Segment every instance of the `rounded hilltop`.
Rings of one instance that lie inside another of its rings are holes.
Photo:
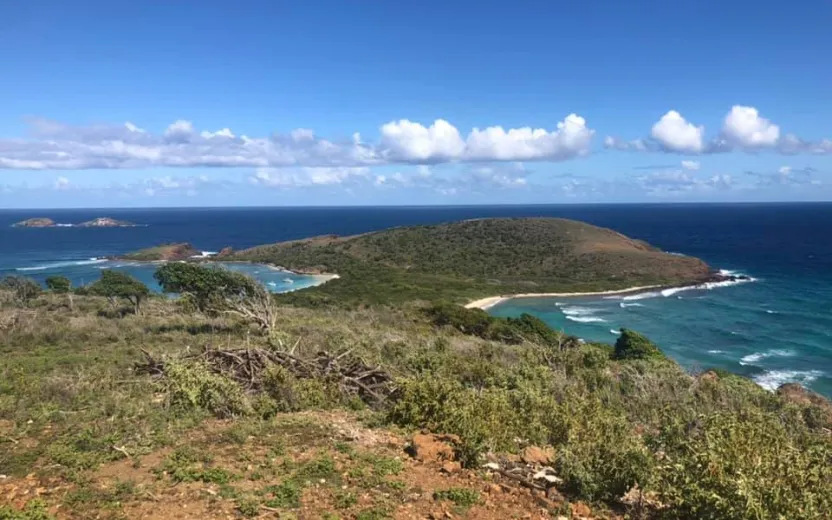
[[[555,218],[487,218],[424,226],[402,227],[347,237],[325,236],[261,246],[233,253],[229,259],[271,263],[296,271],[334,272],[343,276],[339,282],[314,290],[345,298],[384,301],[404,299],[449,299],[459,301],[465,298],[489,296],[497,294],[603,291],[655,285],[670,286],[700,283],[718,276],[706,263],[696,258],[666,253],[640,240],[632,239],[612,230],[577,221]]]

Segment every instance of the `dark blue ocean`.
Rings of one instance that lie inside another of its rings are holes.
[[[328,233],[345,235],[403,225],[424,224],[491,216],[555,216],[576,219],[611,228],[649,242],[665,250],[700,257],[714,267],[754,276],[754,282],[726,287],[682,291],[648,292],[635,297],[551,298],[512,300],[491,309],[497,315],[536,314],[553,326],[589,340],[614,342],[616,329],[627,326],[647,334],[670,355],[690,369],[719,367],[749,376],[768,389],[788,381],[797,381],[832,397],[832,203],[803,204],[478,206],[474,207],[282,208],[47,210],[0,210],[0,275],[26,275],[42,280],[50,274],[66,274],[79,284],[95,280],[104,266],[127,270],[150,283],[153,267],[103,262],[98,259],[166,242],[188,241],[203,251],[217,251],[226,246],[237,248]],[[78,223],[101,215],[136,222],[144,227],[99,229],[66,227],[41,229],[12,228],[14,222],[43,215],[61,223]],[[315,280],[255,266],[247,269],[277,290],[290,290],[314,284]]]

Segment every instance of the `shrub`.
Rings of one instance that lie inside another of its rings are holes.
[[[226,418],[249,414],[252,410],[252,406],[242,388],[235,382],[211,371],[203,365],[197,364],[185,364],[178,362],[168,362],[165,367],[168,385],[168,399],[171,406],[186,409],[197,409],[204,410],[220,418]]]
[[[668,519],[709,518],[751,519],[780,518],[795,520],[824,518],[832,509],[832,446],[827,439],[810,435],[790,435],[786,426],[775,415],[752,411],[740,413],[721,412],[699,417],[690,422],[668,416],[660,434],[653,440],[654,448],[665,450],[656,473],[661,501],[668,506],[663,516]]]
[[[71,288],[71,281],[67,277],[63,276],[54,275],[46,278],[45,282],[47,289],[54,293],[59,294],[65,294],[70,292]]]
[[[622,360],[631,359],[639,359],[662,358],[665,356],[658,347],[643,335],[637,332],[628,329],[622,328],[621,333],[616,342],[615,347],[614,359]]]
[[[24,305],[29,303],[40,295],[42,291],[41,286],[35,281],[29,278],[16,276],[5,276],[0,282],[0,290],[6,290],[11,292],[15,300]]]

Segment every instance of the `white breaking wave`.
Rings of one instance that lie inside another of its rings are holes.
[[[801,371],[795,370],[774,370],[753,376],[753,380],[762,387],[770,391],[774,391],[782,385],[786,383],[795,382],[805,385],[814,381],[819,377],[825,375],[824,372],[817,370]]]
[[[614,329],[610,329],[610,333],[614,335],[619,335],[622,333],[618,330]]]
[[[626,301],[630,301],[646,299],[658,297],[670,297],[680,292],[694,290],[711,290],[717,288],[733,286],[758,281],[756,278],[748,277],[747,279],[729,280],[718,282],[708,282],[696,285],[669,288],[659,291],[652,291],[624,296],[608,296],[603,299],[610,299]],[[725,276],[741,276],[737,271],[727,270],[719,270],[719,274]]]
[[[59,262],[37,266],[16,268],[16,271],[26,272],[31,271],[39,271],[66,267],[99,264],[106,262],[109,260],[96,258],[90,258],[89,260],[71,261]]]
[[[586,307],[575,306],[573,307],[562,307],[561,311],[565,316],[569,320],[582,323],[596,323],[606,322],[607,320],[594,315],[601,309]]]
[[[721,350],[720,350],[708,350],[707,352],[711,354],[720,354],[725,352]]]
[[[630,301],[646,299],[661,296],[661,292],[646,292],[623,296],[608,296],[603,299],[621,300],[626,301]]]
[[[289,278],[286,278],[282,280],[282,281],[288,284],[293,284],[294,282],[295,281]]]
[[[598,317],[590,316],[574,316],[566,315],[566,319],[577,322],[584,323],[607,322],[607,320]]]
[[[620,308],[635,307],[642,307],[645,305],[638,303],[626,303],[622,302],[618,304]]]
[[[577,307],[563,307],[561,310],[565,315],[570,316],[583,316],[595,314],[597,313],[599,309],[584,307],[575,306]]]
[[[772,310],[766,310],[766,313],[771,314],[778,314],[778,311]]]
[[[755,353],[742,357],[739,363],[742,365],[746,365],[753,364],[763,359],[774,357],[785,357],[794,356],[796,352],[789,350],[776,349],[770,351]]]

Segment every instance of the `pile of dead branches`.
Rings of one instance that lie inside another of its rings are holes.
[[[258,348],[223,349],[206,348],[201,352],[180,357],[181,361],[202,363],[214,372],[235,381],[250,393],[257,393],[264,390],[264,377],[270,367],[277,366],[283,367],[298,379],[309,379],[314,378],[336,383],[344,395],[357,396],[370,405],[376,407],[381,405],[395,393],[396,388],[391,375],[379,367],[369,365],[349,351],[335,355],[322,351],[310,358],[303,358],[289,352]],[[165,361],[153,357],[149,352],[142,350],[145,360],[135,365],[135,373],[161,377],[165,377]]]

